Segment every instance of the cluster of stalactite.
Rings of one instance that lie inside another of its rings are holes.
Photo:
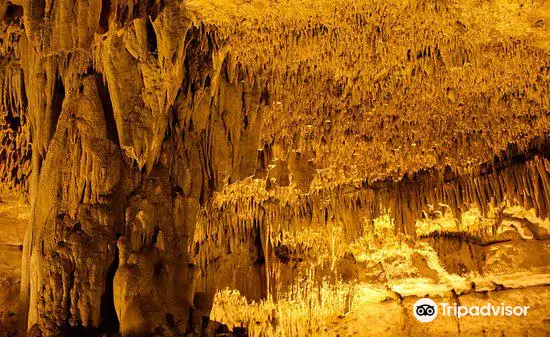
[[[32,213],[24,245],[19,316],[20,332],[43,337],[86,333],[184,335],[190,331],[200,335],[201,302],[194,293],[233,286],[254,299],[265,297],[282,281],[273,270],[288,259],[289,248],[279,244],[282,234],[340,224],[348,241],[367,233],[374,219],[386,213],[393,219],[394,233],[416,238],[415,220],[423,217],[429,205],[445,204],[457,216],[473,203],[485,213],[489,204],[520,204],[545,219],[549,214],[548,111],[549,56],[538,26],[529,30],[530,39],[497,30],[497,40],[487,39],[489,31],[454,5],[416,1],[401,5],[393,2],[327,1],[317,15],[307,15],[316,3],[288,6],[275,2],[270,15],[222,1],[210,12],[210,2],[144,1],[34,1],[1,3],[2,29],[0,43],[0,138],[0,178],[5,186],[27,191]]]
[[[391,173],[396,181],[405,174],[435,167],[475,167],[489,161],[513,139],[521,151],[527,151],[531,137],[545,137],[549,127],[547,115],[550,77],[548,48],[541,47],[545,30],[517,14],[523,25],[530,27],[531,38],[487,28],[474,18],[480,11],[491,10],[467,2],[459,6],[437,1],[427,3],[423,1],[388,1],[360,2],[343,0],[323,3],[324,10],[317,10],[316,3],[297,5],[293,10],[274,4],[270,15],[259,20],[253,10],[235,9],[222,1],[215,1],[217,12],[211,13],[197,5],[197,11],[219,26],[222,35],[230,36],[233,57],[238,61],[249,65],[256,76],[268,78],[270,106],[263,117],[262,146],[266,144],[272,148],[276,159],[289,160],[293,150],[299,151],[317,171],[319,186],[338,185],[347,179],[358,178],[382,179]],[[542,8],[532,15],[544,15]]]
[[[20,7],[11,5],[7,8],[1,29],[3,38],[0,43],[0,119],[0,180],[3,184],[1,189],[16,192],[25,192],[28,187],[27,183],[31,168],[31,152],[28,126],[26,120],[27,100],[23,75],[19,61],[19,52],[18,43],[21,38],[22,30],[18,23],[17,17]]]
[[[423,234],[417,232],[416,221],[431,217],[430,211],[451,212],[452,217],[461,219],[461,214],[473,207],[478,208],[483,216],[487,216],[490,207],[511,206],[518,205],[527,210],[534,209],[536,216],[542,219],[550,218],[550,162],[547,142],[538,144],[527,157],[519,154],[512,149],[496,161],[485,164],[469,174],[459,175],[449,169],[442,172],[436,170],[424,171],[396,182],[389,180],[327,190],[315,190],[308,194],[302,194],[289,188],[279,188],[275,191],[266,191],[265,184],[248,182],[249,187],[231,189],[208,207],[199,219],[195,234],[196,258],[202,272],[202,278],[198,284],[205,290],[220,289],[229,277],[234,287],[253,299],[276,288],[268,286],[285,282],[273,269],[281,269],[290,255],[307,257],[308,253],[295,246],[298,251],[281,254],[281,249],[289,250],[284,245],[283,233],[297,234],[305,230],[316,230],[329,236],[332,226],[339,225],[343,231],[343,238],[349,243],[374,231],[374,219],[386,213],[392,220],[394,233],[417,239]],[[485,233],[473,228],[464,232],[435,231],[429,235],[441,236],[452,235],[468,237],[483,241]],[[539,230],[534,228],[535,236]]]
[[[304,228],[325,228],[332,223],[342,223],[345,237],[350,241],[365,234],[364,220],[369,223],[383,213],[390,213],[396,232],[416,236],[415,220],[425,217],[430,205],[451,211],[457,218],[473,204],[486,214],[490,206],[506,202],[533,208],[542,219],[548,216],[547,166],[548,106],[550,72],[548,47],[543,41],[544,29],[524,16],[517,20],[530,27],[531,40],[498,26],[488,28],[477,19],[488,8],[467,3],[455,6],[448,3],[415,1],[410,2],[378,1],[366,3],[346,0],[323,3],[324,11],[315,11],[316,3],[295,5],[292,9],[274,4],[270,16],[260,19],[247,5],[237,9],[226,2],[215,0],[213,8],[197,2],[189,5],[218,27],[221,35],[231,37],[232,58],[250,66],[255,76],[267,78],[268,107],[264,110],[258,157],[258,168],[253,178],[226,189],[199,219],[195,238],[198,263],[204,273],[198,284],[204,289],[213,290],[224,286],[229,277],[232,285],[252,298],[267,293],[270,284],[276,283],[268,275],[277,259],[275,252],[283,229],[294,233]],[[533,17],[542,15],[543,8],[533,8]],[[251,279],[260,283],[260,290],[246,282]]]

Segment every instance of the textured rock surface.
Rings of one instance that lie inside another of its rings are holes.
[[[550,314],[548,305],[550,216],[550,2],[353,1],[349,0],[281,1],[129,1],[31,0],[0,2],[2,20],[0,36],[0,159],[0,185],[12,214],[0,223],[2,243],[20,245],[20,224],[9,219],[29,217],[22,255],[20,302],[15,310],[11,293],[18,284],[18,262],[5,268],[11,286],[1,311],[6,333],[13,334],[17,310],[19,335],[44,336],[74,335],[179,336],[224,330],[213,323],[202,326],[200,315],[208,315],[215,295],[212,317],[232,326],[246,325],[252,335],[341,335],[490,334],[522,335],[519,326],[532,325],[531,335],[548,334]],[[468,303],[529,298],[534,313],[523,321],[500,321],[492,327],[471,318],[439,325],[419,325],[409,314],[413,301],[425,295]],[[27,201],[31,210],[14,209],[13,194]],[[356,331],[366,320],[386,323],[371,329]],[[256,303],[244,301],[236,292],[219,292],[228,286]]]

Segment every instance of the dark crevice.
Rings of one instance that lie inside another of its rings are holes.
[[[262,286],[260,290],[260,298],[266,298],[268,293],[271,291],[275,292],[275,289],[267,289],[267,278],[268,276],[266,268],[266,261],[265,257],[267,252],[264,252],[264,245],[262,239],[261,231],[258,225],[255,230],[256,231],[255,236],[254,245],[255,251],[257,255],[253,266],[257,269],[261,282]]]
[[[21,108],[24,113],[27,109],[28,103],[28,102],[26,90],[24,74],[23,70],[21,70],[20,73],[20,80],[21,86],[20,90],[21,94]],[[23,115],[23,121],[24,119],[24,114]]]
[[[147,19],[146,22],[147,43],[148,51],[157,58],[158,53],[157,40],[156,33],[152,24],[152,23],[151,19]]]
[[[3,20],[9,24],[17,23],[22,21],[23,13],[23,7],[13,4],[8,4],[5,11],[5,12]]]
[[[62,110],[62,107],[65,96],[65,88],[63,82],[61,78],[58,73],[55,80],[53,96],[51,110],[51,119],[50,140],[53,136],[57,127],[58,120]]]
[[[264,87],[264,88],[261,93],[260,98],[260,105],[265,105],[269,106],[270,104],[270,95],[268,87]]]
[[[164,6],[164,1],[162,0],[148,0],[147,3],[147,14],[152,18],[150,19],[155,20],[162,10]]]
[[[21,118],[17,116],[18,117],[10,117],[10,112],[8,112],[8,120],[9,126],[11,130],[16,131],[20,128],[21,124]]]
[[[101,298],[100,315],[99,331],[105,334],[114,333],[118,333],[119,329],[119,322],[114,305],[114,296],[113,287],[114,277],[119,264],[118,249],[116,243],[115,246],[114,258],[106,273],[105,290]]]
[[[109,20],[111,9],[111,0],[103,0],[101,1],[102,5],[99,23],[100,33],[104,33],[108,31],[109,29]]]
[[[128,20],[129,12],[129,8],[128,6],[123,4],[124,5],[118,5],[117,7],[116,18],[116,22],[119,24],[123,24]]]
[[[119,139],[112,103],[110,97],[108,88],[108,84],[102,80],[100,76],[96,76],[96,82],[98,94],[101,101],[106,123],[107,131],[107,138],[113,142],[117,145],[120,145]]]

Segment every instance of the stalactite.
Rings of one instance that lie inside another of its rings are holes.
[[[487,216],[489,207],[497,207],[503,203],[534,210],[537,217],[544,219],[550,218],[548,207],[549,190],[546,184],[550,176],[550,162],[545,155],[536,155],[524,161],[510,162],[505,166],[501,166],[489,173],[458,175],[453,179],[445,181],[439,172],[433,171],[421,174],[416,178],[393,182],[384,181],[370,183],[367,188],[353,188],[329,190],[317,190],[305,195],[298,195],[288,201],[289,195],[297,192],[289,188],[282,188],[274,192],[267,192],[261,183],[248,181],[248,187],[238,186],[215,198],[215,202],[207,207],[199,218],[193,243],[200,248],[197,258],[204,280],[199,285],[206,290],[221,288],[215,279],[209,280],[208,275],[216,272],[222,267],[214,262],[227,255],[232,255],[230,266],[224,265],[224,270],[233,270],[233,278],[242,272],[243,260],[253,262],[259,252],[267,258],[279,243],[283,232],[297,233],[304,229],[319,229],[323,231],[338,223],[343,227],[345,239],[349,242],[369,233],[364,233],[363,222],[371,223],[380,215],[388,212],[393,221],[395,232],[405,234],[414,238],[418,237],[415,221],[423,218],[429,207],[448,207],[455,218],[461,219],[462,213],[473,207],[477,207],[483,216]],[[259,233],[266,233],[269,245],[263,247],[263,252],[252,250],[247,251],[246,247],[253,247],[255,240],[267,240]],[[247,295],[255,296],[235,281],[232,286]],[[231,242],[232,253],[219,248],[225,247],[224,242]],[[259,287],[267,287],[266,280],[260,280]],[[233,258],[236,251],[241,252],[240,258]],[[250,265],[251,273],[260,273]],[[478,234],[472,229],[473,237]],[[262,268],[270,268],[267,263]]]
[[[468,272],[482,273],[495,265],[476,265],[492,245],[511,242],[518,247],[547,240],[546,221],[550,216],[548,92],[550,71],[544,9],[538,2],[504,10],[494,3],[374,0],[370,1],[200,1],[16,0],[0,4],[0,190],[23,195],[32,209],[23,252],[19,316],[20,333],[48,336],[94,334],[145,335],[149,333],[177,336],[202,333],[203,300],[226,286],[240,290],[251,299],[279,299],[295,289],[294,277],[315,278],[306,290],[316,294],[314,287],[322,278],[370,281],[392,290],[402,305],[405,292],[389,282],[410,277],[454,281],[467,272],[447,251],[456,248],[466,260]],[[437,261],[448,263],[452,276]],[[340,251],[356,243],[357,250]],[[385,251],[400,251],[387,259]],[[369,265],[372,256],[381,260]]]

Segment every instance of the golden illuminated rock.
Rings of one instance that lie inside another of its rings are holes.
[[[227,0],[152,1],[0,0],[0,190],[0,257],[10,260],[0,267],[0,335],[18,336],[239,336],[244,329],[251,336],[298,336],[521,335],[528,326],[530,336],[549,334],[550,232],[550,2],[488,1]],[[437,317],[439,324],[422,324],[411,314],[416,299],[427,296],[440,302],[476,305],[488,303],[531,306],[529,315],[509,318]]]

